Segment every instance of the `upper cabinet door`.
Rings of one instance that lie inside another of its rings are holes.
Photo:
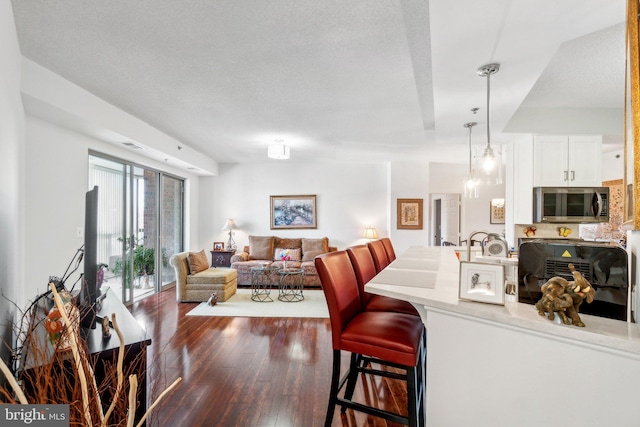
[[[569,175],[569,186],[587,187],[594,186],[598,187],[602,186],[602,137],[598,135],[584,135],[580,136],[569,136],[569,161],[568,165]]]
[[[576,136],[560,135],[543,135],[534,137],[534,186],[573,186],[577,187],[588,186],[601,186],[601,171],[602,137],[598,135],[580,135]]]
[[[534,186],[568,186],[568,161],[569,157],[568,150],[568,136],[559,136],[543,135],[534,137]]]

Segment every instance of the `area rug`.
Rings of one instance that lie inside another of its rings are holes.
[[[225,302],[219,302],[213,306],[209,306],[205,301],[187,313],[187,316],[207,316],[230,317],[272,317],[313,318],[329,318],[328,310],[323,291],[319,290],[303,290],[304,300],[297,302],[285,302],[277,300],[278,294],[278,289],[273,289],[270,295],[273,300],[272,302],[257,302],[251,300],[251,291],[248,289],[238,289],[236,293]]]

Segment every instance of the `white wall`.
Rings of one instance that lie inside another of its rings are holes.
[[[175,165],[190,164],[215,174],[218,166],[215,161],[190,149],[180,142],[28,59],[19,59],[21,82],[15,87],[20,89],[28,116],[26,130],[25,189],[21,192],[25,198],[25,251],[24,296],[30,300],[47,287],[49,275],[61,276],[84,239],[76,237],[76,230],[84,225],[84,196],[87,189],[88,150],[93,150],[185,178],[185,248],[200,246],[198,225],[200,216],[199,178]],[[145,147],[146,157],[125,148],[119,142],[129,140]]]
[[[11,2],[7,0],[0,0],[0,74],[0,180],[1,184],[0,189],[0,292],[0,339],[7,343],[12,343],[12,323],[15,312],[12,302],[20,303],[23,294],[24,248],[22,236],[24,230],[23,207],[24,181],[23,177],[24,153],[23,145],[24,137],[24,114],[19,90],[20,86],[20,68],[21,58],[12,11]],[[0,348],[0,356],[6,363],[9,359],[8,348],[3,344]]]
[[[26,267],[23,279],[25,297],[31,299],[46,289],[49,276],[62,276],[77,249],[82,245],[84,239],[76,237],[76,228],[84,226],[84,213],[85,193],[88,188],[88,151],[93,150],[135,162],[152,168],[188,178],[188,189],[197,193],[199,189],[198,179],[143,157],[110,143],[104,142],[27,115],[26,130],[26,157],[25,216],[26,228],[25,239]],[[198,241],[198,197],[194,197],[186,207],[186,219],[191,225],[186,236],[187,244]]]
[[[234,218],[239,228],[235,232],[234,239],[239,249],[248,244],[248,235],[262,235],[328,237],[331,245],[343,249],[349,246],[367,242],[362,237],[364,226],[375,226],[380,237],[390,236],[397,252],[402,252],[410,246],[429,244],[430,192],[459,192],[466,169],[461,165],[412,162],[373,164],[299,163],[283,161],[266,161],[262,163],[220,165],[218,177],[200,178],[200,246],[192,245],[189,249],[210,251],[214,241],[227,241],[228,234],[220,229],[228,218]],[[317,195],[318,229],[270,230],[270,195],[300,195],[313,194]],[[489,199],[504,196],[504,186],[495,186],[489,190],[483,188],[482,197],[466,210],[467,214],[463,221],[469,231],[479,229],[501,233],[505,225],[489,225]],[[396,202],[398,198],[423,198],[423,230],[397,230]]]
[[[624,152],[625,151],[621,150],[614,151],[603,153],[602,160],[602,181],[608,181],[620,179],[623,179],[624,175]]]
[[[472,231],[479,230],[501,234],[505,229],[505,224],[490,224],[490,200],[496,198],[505,198],[505,185],[491,185],[481,184],[479,192],[479,198],[473,199],[461,197],[461,214],[460,218],[461,226],[461,234],[460,239],[465,240]],[[430,193],[434,194],[438,193],[463,194],[464,192],[463,183],[468,174],[468,165],[436,163],[430,164],[429,183]],[[429,212],[433,211],[431,206]],[[481,234],[478,239],[483,237]]]
[[[425,246],[429,245],[429,205],[430,195],[429,177],[430,165],[426,162],[397,162],[391,163],[389,185],[389,191],[390,195],[389,204],[390,237],[393,243],[396,252],[401,253],[411,246]],[[423,199],[423,230],[397,230],[397,198],[414,198]]]
[[[200,198],[201,218],[200,226],[202,247],[190,248],[210,250],[213,241],[227,241],[228,234],[220,230],[227,218],[234,218],[239,228],[233,236],[239,249],[248,244],[249,234],[262,235],[328,237],[331,245],[343,249],[352,245],[366,243],[362,235],[365,226],[370,225],[376,228],[380,237],[391,237],[396,251],[402,252],[411,245],[428,245],[429,166],[426,162],[381,163],[377,164],[339,163],[298,163],[282,161],[266,161],[262,163],[220,165],[218,177],[201,178]],[[270,195],[300,195],[313,194],[317,195],[318,228],[301,230],[270,230]],[[398,230],[396,226],[396,202],[398,198],[422,198],[424,205],[423,230]]]
[[[362,237],[364,227],[370,225],[375,226],[381,236],[388,236],[387,181],[387,164],[298,163],[285,161],[266,161],[262,163],[238,164],[221,164],[218,177],[201,178],[200,193],[201,215],[199,228],[202,246],[191,248],[210,250],[214,241],[227,241],[228,233],[220,230],[227,218],[233,218],[238,226],[234,237],[239,249],[248,244],[248,235],[276,235],[284,237],[328,237],[331,245],[343,249],[349,246],[367,242]],[[317,229],[270,230],[270,199],[270,195],[317,195]]]

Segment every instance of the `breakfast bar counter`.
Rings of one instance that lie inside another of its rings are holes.
[[[454,247],[411,247],[364,286],[367,292],[393,297],[411,302],[418,310],[427,328],[427,426],[539,426],[545,424],[571,426],[640,426],[640,330],[637,324],[581,314],[585,328],[561,324],[540,316],[533,305],[507,301],[504,306],[459,299],[459,263]]]

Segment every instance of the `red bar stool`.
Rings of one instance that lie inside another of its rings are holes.
[[[391,241],[390,238],[386,237],[385,238],[381,238],[380,240],[383,244],[386,253],[389,260],[389,262],[393,262],[396,258],[396,255]]]
[[[377,274],[378,273],[391,263],[386,253],[383,243],[379,239],[371,242],[367,243],[367,247],[368,247],[374,260]]]
[[[325,420],[325,427],[331,427],[336,405],[341,407],[342,412],[351,409],[398,423],[414,427],[425,426],[425,334],[423,322],[416,316],[400,313],[363,311],[358,285],[353,267],[346,251],[338,251],[320,255],[315,258],[315,263],[328,306],[332,333],[333,365],[329,403]],[[352,400],[359,373],[383,376],[406,381],[408,396],[408,412],[406,416]],[[351,359],[349,368],[341,378],[341,351],[351,352]],[[393,367],[405,372],[391,372],[370,367],[370,363]],[[344,396],[339,396],[344,387]]]
[[[411,303],[393,298],[369,293],[364,290],[364,285],[367,283],[377,274],[373,258],[369,249],[366,245],[358,245],[347,248],[347,252],[353,267],[357,280],[364,311],[386,311],[404,313],[419,316],[419,313]]]

